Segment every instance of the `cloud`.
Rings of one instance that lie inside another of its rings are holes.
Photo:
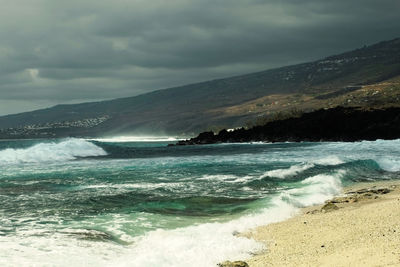
[[[13,101],[13,105],[3,105],[0,114],[15,112],[52,104],[115,98],[134,95],[157,89],[266,69],[315,59],[387,39],[398,38],[400,1],[396,0],[340,0],[334,1],[312,0],[172,0],[116,0],[112,1],[98,0],[63,1],[45,0],[26,0],[12,1],[0,0],[0,93],[2,102]]]

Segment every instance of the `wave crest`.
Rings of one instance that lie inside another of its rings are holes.
[[[100,156],[108,155],[103,149],[90,142],[80,139],[69,138],[71,139],[66,139],[60,142],[40,143],[24,149],[15,149],[9,148],[0,151],[0,164],[34,163],[49,162],[60,162],[73,160],[79,157]]]
[[[341,179],[346,175],[346,170],[339,170],[331,174],[321,174],[304,179],[301,183],[303,186],[299,188],[295,188],[282,192],[281,199],[297,207],[304,207],[308,206],[321,204],[325,201],[332,198],[336,195],[340,194],[342,187]]]
[[[285,169],[277,169],[265,172],[260,178],[262,179],[266,177],[274,177],[283,179],[289,176],[295,175],[311,168],[315,166],[314,164],[305,164],[301,165],[294,165],[289,168]]]

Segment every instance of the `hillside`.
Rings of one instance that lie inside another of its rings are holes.
[[[197,132],[212,129],[230,128],[267,121],[286,114],[312,111],[320,108],[342,106],[373,108],[385,106],[400,106],[400,38],[398,38],[312,62],[259,72],[235,77],[216,80],[156,91],[138,96],[107,101],[69,105],[59,105],[51,108],[0,117],[0,138],[67,136],[85,136],[150,133],[192,135]]]

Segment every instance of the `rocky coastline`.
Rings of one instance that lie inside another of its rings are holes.
[[[174,145],[193,145],[222,143],[263,142],[309,142],[332,141],[340,141],[351,142],[363,140],[372,140],[383,139],[388,140],[400,138],[400,108],[392,107],[377,109],[368,109],[337,107],[330,109],[322,109],[309,113],[305,113],[299,117],[273,121],[261,126],[256,126],[249,129],[242,128],[231,131],[225,129],[216,134],[212,131],[200,133],[197,137],[180,141]]]

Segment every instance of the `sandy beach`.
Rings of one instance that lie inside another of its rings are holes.
[[[345,188],[343,196],[333,199],[326,205],[310,207],[303,210],[300,215],[285,221],[260,227],[246,234],[250,237],[265,243],[267,249],[246,262],[251,266],[400,266],[400,182],[388,182],[359,184],[355,187]]]

